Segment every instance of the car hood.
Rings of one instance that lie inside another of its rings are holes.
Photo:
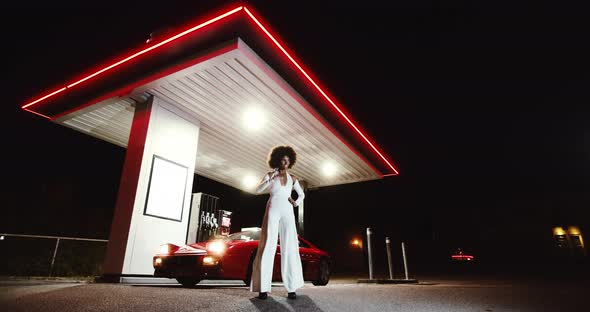
[[[207,251],[206,246],[207,242],[198,242],[200,243],[196,243],[188,245],[181,246],[174,254],[200,254],[207,253]],[[230,242],[226,242],[228,247],[230,247],[244,242],[242,241],[228,241]]]
[[[205,246],[202,246],[195,244],[191,245],[186,245],[182,246],[175,252],[174,253],[175,255],[190,254],[203,254],[207,253]]]

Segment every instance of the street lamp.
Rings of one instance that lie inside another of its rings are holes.
[[[362,240],[358,239],[359,238],[355,238],[351,240],[351,245],[352,247],[362,249]]]

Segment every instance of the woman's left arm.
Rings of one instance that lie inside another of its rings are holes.
[[[300,184],[298,179],[295,179],[294,188],[294,189],[298,195],[298,197],[294,204],[295,207],[298,207],[301,203],[302,205],[305,196],[304,192]]]

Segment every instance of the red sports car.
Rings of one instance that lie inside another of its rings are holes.
[[[231,234],[227,237],[204,242],[181,246],[170,244],[162,245],[159,253],[153,257],[154,277],[163,277],[174,278],[185,287],[192,287],[203,279],[218,279],[241,280],[249,286],[252,269],[252,265],[259,244],[260,230],[249,230]],[[331,260],[329,254],[319,249],[299,236],[299,248],[305,281],[310,281],[315,285],[326,285],[329,281]],[[273,281],[281,281],[280,246],[279,242],[273,268]]]
[[[451,255],[452,262],[453,261],[458,261],[462,262],[464,261],[471,262],[475,260],[475,258],[473,255],[465,253],[461,248],[457,248]]]

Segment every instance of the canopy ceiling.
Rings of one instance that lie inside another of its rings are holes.
[[[391,163],[291,56],[245,6],[231,11],[227,11],[218,21],[241,13],[242,17],[221,25],[201,23],[185,34],[184,42],[165,47],[166,40],[155,42],[163,50],[132,64],[119,63],[119,72],[109,73],[110,68],[78,80],[23,106],[24,109],[76,130],[123,147],[127,146],[135,105],[152,96],[160,97],[196,117],[201,123],[195,173],[249,192],[253,183],[257,182],[268,169],[266,161],[270,149],[277,145],[290,145],[298,152],[298,161],[292,172],[311,187],[318,187],[379,179],[386,175],[394,175],[398,173]],[[250,19],[247,24],[252,28],[260,27],[252,40],[252,31],[244,31],[244,19]],[[348,136],[337,129],[347,122],[349,129]],[[208,25],[212,27],[207,36],[192,33],[203,32]],[[278,52],[287,55],[279,61],[273,55]],[[350,133],[357,132],[357,137],[350,141]],[[142,56],[137,52],[126,58],[138,57]],[[334,115],[338,116],[340,125],[334,123]],[[325,108],[318,109],[320,99]],[[332,116],[326,118],[326,111],[331,111]]]

